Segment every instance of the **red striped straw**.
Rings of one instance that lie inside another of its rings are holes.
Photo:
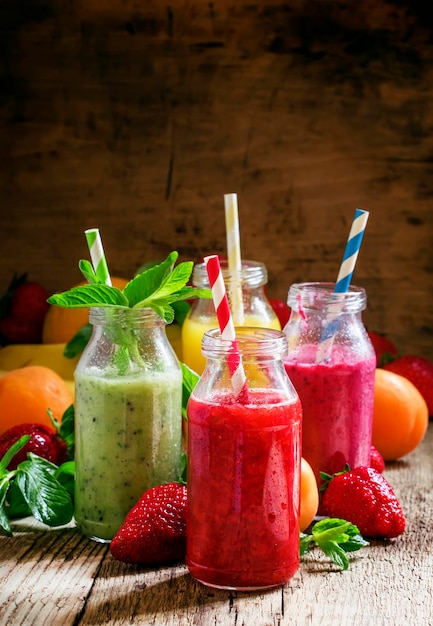
[[[218,255],[211,255],[204,258],[206,268],[212,293],[213,300],[222,339],[232,341],[232,346],[227,359],[229,371],[236,396],[240,399],[246,400],[248,396],[246,378],[241,361],[236,338],[235,329],[229,305],[219,259]]]

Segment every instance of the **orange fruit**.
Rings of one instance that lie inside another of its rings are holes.
[[[394,461],[406,455],[415,449],[422,440],[427,430],[429,419],[427,404],[418,389],[406,378],[390,371],[378,368],[375,375],[372,444],[379,450],[385,461]]]
[[[57,306],[51,305],[45,317],[42,336],[42,343],[47,344],[68,343],[72,338],[89,320],[89,308],[70,309]],[[129,281],[125,279],[117,277],[112,277],[112,285],[122,290]],[[87,283],[79,283],[80,286]]]
[[[52,428],[52,424],[46,409],[51,409],[56,419],[60,422],[64,412],[73,402],[73,395],[67,383],[54,371],[44,366],[35,365],[16,369],[9,372],[0,377],[0,435],[10,428],[22,423],[33,423],[42,424]]]
[[[317,512],[319,503],[319,494],[316,479],[313,470],[307,461],[303,458],[301,458],[301,470],[300,493],[301,497],[300,506],[300,510],[299,527],[301,532],[305,530],[313,520]]]

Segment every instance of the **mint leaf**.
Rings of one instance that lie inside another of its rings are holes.
[[[134,338],[132,337],[130,341],[126,336],[123,343],[118,340],[120,345],[114,357],[114,361],[120,375],[125,375],[128,369],[128,367],[131,361],[131,353],[136,351],[132,348],[134,348]],[[139,359],[142,356],[137,355]]]
[[[7,474],[8,472],[7,468],[13,457],[27,444],[31,437],[31,435],[24,435],[13,444],[10,447],[6,452],[0,461],[0,477]]]
[[[193,262],[183,262],[173,269],[157,287],[154,291],[148,294],[142,301],[146,302],[150,300],[159,300],[170,299],[171,296],[183,288],[188,280],[192,272],[193,266]],[[151,272],[157,268],[152,268],[147,272]]]
[[[49,304],[70,308],[103,307],[130,308],[151,308],[167,323],[171,323],[175,317],[173,303],[194,298],[212,298],[211,289],[198,289],[186,285],[191,275],[193,267],[193,262],[184,262],[175,267],[179,252],[172,251],[164,261],[158,264],[153,264],[142,272],[138,274],[121,290],[109,285],[102,284],[97,278],[90,263],[84,260],[80,261],[79,266],[83,274],[87,279],[89,284],[72,288],[66,292],[52,295],[48,300]],[[85,337],[79,336],[68,344],[67,355],[75,355],[83,348]]]
[[[89,284],[71,288],[69,291],[53,295],[48,298],[48,303],[67,308],[105,307],[109,306],[124,307],[128,307],[129,303],[122,291],[115,287],[101,284]]]
[[[181,455],[181,461],[180,476],[178,480],[179,484],[187,485],[187,454],[183,452]]]
[[[74,458],[74,406],[72,403],[64,412],[60,423],[53,414],[52,410],[48,408],[47,411],[53,426],[60,438],[64,440],[67,445],[67,452],[69,460]]]
[[[339,566],[344,570],[348,569],[349,563],[346,553],[354,551],[370,544],[361,535],[358,528],[353,524],[345,520],[337,518],[325,518],[314,525],[310,534],[301,533],[300,538],[300,551],[302,556],[310,549],[311,545],[316,545]]]
[[[163,262],[153,266],[141,273],[136,275],[124,288],[124,292],[128,299],[130,307],[136,307],[141,301],[145,300],[161,286],[173,270],[174,265],[178,257],[178,252],[171,252]],[[189,279],[189,274],[188,276],[185,282]],[[190,274],[193,269],[191,267]]]
[[[67,444],[74,444],[74,421],[75,413],[74,404],[67,408],[63,414],[59,429],[59,434],[61,438],[67,442]],[[71,457],[72,459],[74,455],[72,453]]]
[[[66,345],[63,354],[67,358],[71,359],[80,354],[81,354],[84,349],[89,341],[93,331],[93,326],[89,323],[82,326]]]
[[[197,383],[200,377],[200,376],[185,364],[184,363],[180,363],[182,374],[182,415],[184,419],[187,419],[187,415],[186,411],[189,398]]]
[[[67,524],[73,517],[73,505],[71,496],[55,476],[57,466],[31,453],[28,460],[23,462],[17,467],[15,479],[17,486],[20,490],[31,512],[36,519],[50,526],[57,526]]]
[[[184,300],[180,301],[172,302],[172,307],[174,310],[174,322],[182,326],[191,308],[190,304]]]
[[[59,482],[68,492],[73,500],[74,498],[74,491],[75,469],[75,461],[68,461],[59,466],[54,475]]]
[[[26,517],[31,515],[31,512],[24,498],[16,484],[14,480],[11,480],[9,490],[7,494],[7,515],[9,519],[20,518]]]
[[[323,551],[330,559],[344,570],[347,570],[349,566],[349,560],[343,548],[336,543],[332,542],[327,543],[322,543],[321,547]]]
[[[87,260],[79,260],[79,268],[82,273],[84,277],[88,282],[90,284],[97,284],[99,281],[94,271],[92,264]]]
[[[172,294],[173,295],[169,298],[171,303],[195,298],[212,299],[212,293],[210,289],[203,289],[189,286],[185,286]]]
[[[161,303],[153,302],[151,305],[149,302],[145,305],[150,307],[157,315],[163,319],[166,324],[171,324],[174,320],[174,309],[167,303]]]
[[[67,453],[68,459],[73,460],[74,458],[74,442],[75,438],[74,427],[75,409],[73,403],[63,414],[62,419],[58,431],[59,436],[66,442],[67,448]]]
[[[0,479],[0,530],[6,535],[11,537],[12,533],[7,513],[6,506],[6,497],[8,492],[11,472]]]

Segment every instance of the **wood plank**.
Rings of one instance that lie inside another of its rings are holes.
[[[75,529],[57,529],[48,531],[32,519],[27,519],[22,522],[14,522],[14,536],[10,538],[0,538],[1,546],[0,555],[0,612],[1,622],[13,626],[28,626],[32,624],[73,625],[90,591],[99,568],[101,559],[108,547],[83,538]]]
[[[153,571],[117,563],[107,555],[86,605],[82,624],[88,626],[98,623],[114,625],[130,623],[159,625],[198,624],[202,626],[235,626],[240,624],[261,626],[303,624],[323,625],[332,622],[333,626],[344,626],[355,624],[362,626],[386,626],[391,623],[395,626],[424,623],[433,617],[433,584],[431,578],[433,552],[428,532],[433,520],[430,495],[433,491],[433,478],[429,468],[429,457],[433,444],[433,431],[430,427],[426,437],[418,449],[399,462],[388,464],[385,475],[393,487],[404,509],[408,524],[405,534],[396,540],[371,542],[371,546],[351,556],[350,569],[343,573],[316,550],[302,559],[299,571],[284,588],[262,593],[238,593],[211,589],[193,581],[184,566]]]
[[[365,320],[372,329],[389,334],[402,350],[432,356],[433,304],[431,289],[433,227],[432,190],[433,56],[423,6],[404,0],[397,5],[381,0],[359,3],[320,0],[312,6],[299,2],[228,0],[206,3],[195,0],[174,0],[168,4],[119,0],[62,4],[49,0],[30,11],[7,1],[0,8],[5,93],[0,108],[1,137],[0,170],[0,224],[0,287],[6,287],[14,271],[28,271],[53,291],[69,287],[79,279],[77,260],[88,256],[83,229],[100,226],[112,273],[129,277],[146,260],[163,257],[171,249],[179,249],[182,259],[198,260],[205,254],[226,251],[222,194],[235,190],[239,195],[242,256],[265,261],[269,271],[269,293],[284,300],[291,282],[335,279],[356,205],[372,213],[353,281],[367,288],[369,299]]]
[[[372,542],[370,546],[352,555],[349,570],[342,572],[316,550],[302,559],[299,571],[285,587],[264,593],[240,593],[215,590],[196,583],[183,564],[151,570],[114,561],[105,545],[89,541],[72,528],[46,531],[41,525],[27,519],[15,523],[13,538],[0,537],[0,616],[3,623],[19,626],[54,624],[90,626],[96,624],[115,626],[130,624],[143,625],[165,625],[236,626],[240,625],[277,626],[300,624],[347,626],[374,626],[429,624],[433,619],[433,586],[431,575],[433,564],[433,549],[429,531],[433,523],[431,456],[433,448],[433,429],[431,423],[426,437],[416,450],[400,461],[387,465],[385,474],[400,500],[407,518],[407,530],[397,540]]]

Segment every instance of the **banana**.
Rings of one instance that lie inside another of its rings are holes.
[[[66,344],[60,343],[58,344],[13,344],[0,348],[0,376],[11,370],[31,365],[42,365],[50,368],[57,372],[66,382],[74,394],[74,371],[79,358],[78,356],[73,359],[69,359],[63,356],[63,352]],[[179,324],[172,324],[166,327],[168,338],[179,359],[182,360],[181,330]]]
[[[72,381],[78,357],[70,360],[62,355],[66,344],[12,344],[4,347],[0,349],[0,370],[9,371],[19,368],[31,365],[42,365],[54,370],[63,378],[68,381]]]

